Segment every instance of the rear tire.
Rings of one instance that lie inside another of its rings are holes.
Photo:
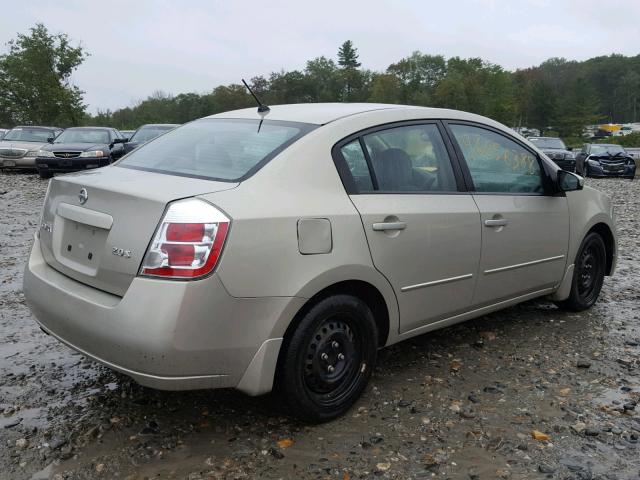
[[[376,360],[378,341],[377,327],[372,311],[361,299],[348,295],[335,295],[320,300],[307,311],[293,332],[286,338],[280,358],[276,389],[289,408],[289,413],[305,421],[316,423],[329,421],[344,414],[358,399],[366,387]]]
[[[38,174],[41,179],[49,179],[53,177],[53,173],[51,172],[46,171],[38,170]]]
[[[601,236],[597,233],[591,232],[584,238],[577,255],[574,264],[574,270],[571,288],[570,295],[566,300],[556,303],[561,308],[573,311],[581,311],[589,308],[595,304],[600,293],[604,279],[606,264],[606,250],[604,242]]]

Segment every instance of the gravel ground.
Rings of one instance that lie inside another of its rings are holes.
[[[546,301],[534,301],[405,342],[382,351],[369,389],[348,415],[327,425],[308,426],[279,415],[277,401],[270,397],[250,398],[233,391],[163,392],[147,389],[78,355],[41,332],[24,303],[20,280],[47,185],[34,175],[0,173],[0,479],[161,478],[362,478],[523,479],[527,478],[588,479],[640,479],[640,326],[640,227],[639,223],[640,181],[587,181],[615,198],[620,240],[620,256],[616,276],[606,279],[600,301],[588,313],[565,313]]]

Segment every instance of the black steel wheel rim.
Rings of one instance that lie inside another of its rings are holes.
[[[580,256],[577,267],[577,290],[578,294],[585,302],[589,303],[595,300],[599,292],[600,284],[603,273],[603,253],[599,245],[594,242],[589,242],[583,249]]]
[[[361,367],[363,359],[362,342],[357,325],[350,314],[337,314],[326,318],[319,326],[311,337],[305,353],[303,377],[305,389],[318,403],[327,406],[338,404],[356,388],[361,374]]]

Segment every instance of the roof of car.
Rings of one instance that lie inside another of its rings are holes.
[[[68,130],[73,129],[83,129],[102,130],[116,130],[112,127],[94,126],[82,126],[78,127],[72,127],[68,128]]]
[[[361,103],[304,103],[302,104],[290,104],[270,106],[270,110],[264,117],[265,119],[298,122],[322,125],[336,120],[345,117],[371,111],[389,109],[425,108],[391,104]],[[257,111],[257,107],[251,107],[212,115],[206,118],[225,118],[260,119],[261,117]]]
[[[59,130],[63,129],[59,127],[47,126],[27,125],[18,125],[14,127],[13,128],[13,129],[18,128],[36,128],[43,129],[55,130]]]
[[[174,124],[170,123],[164,124],[156,123],[158,124],[145,124],[139,127],[138,129],[141,129],[147,127],[175,127],[181,125],[179,124]]]

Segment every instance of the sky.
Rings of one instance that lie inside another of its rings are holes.
[[[240,83],[240,79],[282,70],[304,69],[307,60],[323,55],[335,59],[339,44],[351,39],[358,50],[363,67],[380,71],[414,51],[445,56],[480,57],[510,70],[536,65],[551,57],[580,60],[613,53],[637,56],[640,52],[640,1],[636,0],[452,0],[323,0],[314,2],[270,0],[220,1],[116,0],[102,1],[70,0],[0,0],[0,54],[7,51],[6,42],[38,23],[44,23],[51,33],[67,33],[74,44],[80,43],[91,55],[73,75],[72,81],[83,90],[90,112],[129,106],[158,90],[168,93],[207,92],[221,84]]]

